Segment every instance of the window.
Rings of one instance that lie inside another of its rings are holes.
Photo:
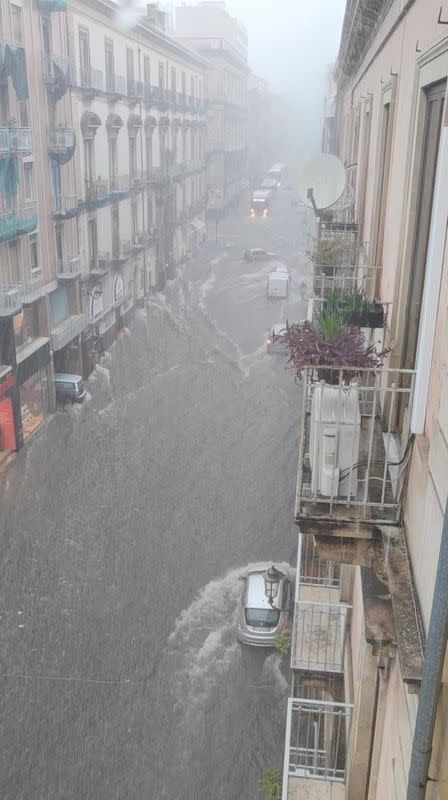
[[[52,184],[53,200],[54,206],[56,211],[62,210],[61,207],[62,200],[61,195],[62,195],[61,188],[61,179],[60,164],[52,159],[51,162],[51,180]]]
[[[183,71],[182,70],[181,77],[181,91],[184,98],[186,95],[186,73]]]
[[[163,62],[159,62],[158,69],[158,73],[159,87],[163,92],[165,82],[164,81],[164,66]]]
[[[195,80],[193,76],[191,77],[190,86],[190,90],[191,98],[194,98],[195,94]]]
[[[150,56],[144,56],[144,95],[145,101],[149,101],[151,96],[151,79],[150,60]]]
[[[114,60],[114,52],[113,41],[107,37],[105,40],[105,55],[106,77],[106,90],[109,92],[114,92],[115,90]]]
[[[130,175],[131,179],[136,177],[137,169],[137,160],[136,156],[137,156],[136,140],[135,136],[129,136],[129,161]]]
[[[175,67],[171,67],[171,91],[176,94],[176,69]]]
[[[63,260],[64,247],[63,246],[63,226],[59,225],[55,227],[55,233],[56,253],[58,262]]]
[[[91,82],[90,53],[89,34],[86,29],[80,28],[79,33],[80,60],[81,80],[81,86],[89,86]]]
[[[414,369],[416,356],[425,276],[435,181],[446,88],[446,80],[429,87],[426,93],[427,102],[426,115],[422,140],[422,157],[418,191],[417,208],[417,215],[415,223],[415,237],[413,247],[406,317],[406,327],[403,339],[404,347],[402,364],[403,368]]]
[[[10,8],[11,10],[11,21],[13,40],[16,42],[23,42],[22,31],[22,14],[21,16],[22,9],[18,6],[11,4]]]
[[[153,141],[153,136],[151,131],[146,137],[145,141],[146,149],[146,165],[148,177],[150,174],[152,169],[153,163],[152,145]]]
[[[94,143],[92,138],[84,139],[84,168],[85,176],[86,180],[90,181],[94,179],[94,152],[93,147]]]
[[[118,160],[117,141],[116,137],[111,137],[108,142],[109,148],[109,175],[111,183],[114,188],[119,188],[115,186],[115,182],[118,176]]]
[[[98,253],[97,220],[98,219],[94,218],[88,221],[88,230],[89,252],[90,267],[94,268],[96,265]]]
[[[43,52],[46,59],[51,57],[52,53],[52,42],[51,19],[49,16],[42,16],[41,27],[42,25],[42,30]]]
[[[127,90],[128,96],[134,96],[134,52],[131,48],[127,48],[126,52],[127,72]]]
[[[0,122],[4,124],[8,124],[11,116],[10,111],[9,95],[8,82],[6,81],[0,85]]]
[[[24,127],[28,127],[29,125],[28,108],[28,104],[26,100],[18,102],[19,118],[20,126]]]
[[[138,216],[137,203],[134,198],[131,205],[131,221],[132,237],[132,241],[136,240],[138,236]]]
[[[29,236],[30,265],[31,271],[32,273],[40,269],[38,250],[38,244],[37,233]]]
[[[380,130],[377,187],[377,203],[376,207],[373,239],[372,264],[382,265],[385,214],[387,203],[387,190],[389,175],[391,138],[391,110],[390,101],[383,104],[382,117],[380,125]],[[378,284],[375,290],[379,290]]]
[[[10,241],[8,246],[9,264],[9,278],[11,283],[20,283],[21,281],[19,261],[19,246],[17,241]]]
[[[33,163],[24,163],[24,176],[25,198],[27,200],[32,200],[34,195],[34,188]]]

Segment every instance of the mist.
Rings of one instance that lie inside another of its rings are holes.
[[[334,63],[337,57],[346,0],[227,0],[226,5],[229,12],[240,19],[247,29],[249,42],[249,65],[251,70],[268,81],[272,92],[281,97],[286,119],[283,120],[285,154],[279,153],[278,160],[288,160],[298,166],[320,150],[324,98],[330,65]],[[186,4],[196,4],[201,0],[188,0]]]

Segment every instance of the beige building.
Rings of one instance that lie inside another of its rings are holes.
[[[299,459],[295,519],[299,527],[298,582],[291,659],[293,682],[288,708],[283,785],[283,798],[400,800],[448,798],[447,683],[446,639],[447,625],[448,367],[448,257],[446,233],[448,218],[448,130],[447,125],[448,7],[433,0],[358,2],[351,0],[347,6],[336,73],[335,150],[346,165],[348,189],[343,205],[319,224],[320,239],[346,241],[342,263],[327,269],[314,263],[313,307],[320,304],[330,289],[363,289],[382,306],[384,326],[371,332],[372,340],[392,348],[383,368],[359,374],[351,387],[346,371],[339,371],[331,387],[316,383],[313,369],[305,370],[299,433]]]
[[[102,351],[109,346],[136,306],[156,287],[162,288],[166,280],[203,239],[206,195],[206,126],[205,81],[206,61],[177,42],[165,30],[165,15],[152,3],[144,16],[124,16],[114,2],[43,0],[25,5],[18,0],[17,6],[1,2],[3,79],[0,89],[0,431],[0,451],[17,449],[54,405],[53,372],[90,372]]]
[[[247,62],[248,47],[246,30],[239,21],[228,13],[224,2],[211,2],[202,2],[195,6],[181,6],[176,9],[176,36],[180,41],[196,49],[208,61],[207,80],[208,122],[207,159],[208,210],[211,215],[220,216],[237,201],[247,182],[248,90],[248,80],[249,72]]]

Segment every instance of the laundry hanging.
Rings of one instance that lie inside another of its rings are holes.
[[[17,158],[12,156],[0,160],[0,187],[5,198],[9,203],[15,194],[19,181],[19,172]]]
[[[10,75],[16,94],[17,100],[21,102],[29,98],[29,94],[25,50],[23,46],[9,43],[2,47],[0,73],[0,79],[4,80]]]

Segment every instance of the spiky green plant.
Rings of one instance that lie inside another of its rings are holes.
[[[262,775],[260,782],[260,787],[264,800],[281,800],[282,783],[280,770],[276,768],[273,768],[265,771]]]

